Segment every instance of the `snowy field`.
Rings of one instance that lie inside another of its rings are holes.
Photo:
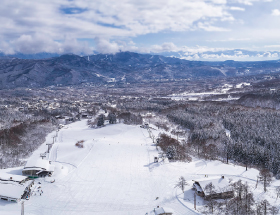
[[[243,82],[234,86],[235,85],[229,84],[225,84],[220,88],[215,89],[214,91],[204,92],[198,92],[200,93],[192,92],[185,92],[177,94],[176,93],[169,95],[166,97],[163,98],[170,98],[173,100],[183,100],[198,101],[202,101],[208,96],[220,95],[224,95],[228,94],[229,95],[234,92],[229,93],[229,90],[235,89],[239,89],[250,86],[252,85],[249,83]],[[233,97],[229,96],[226,98],[220,98],[216,100],[212,100],[215,101],[225,101],[236,100],[240,98],[238,97]]]
[[[193,208],[193,190],[191,190],[192,180],[205,177],[205,175],[214,176],[224,175],[231,178],[235,181],[240,179],[247,182],[253,189],[256,200],[268,199],[272,205],[278,205],[279,201],[275,200],[276,195],[273,190],[278,181],[274,182],[269,188],[270,192],[264,195],[261,183],[255,190],[258,171],[253,169],[245,171],[245,167],[224,164],[218,161],[206,161],[194,158],[191,163],[161,161],[153,164],[153,157],[159,155],[149,136],[148,131],[137,126],[126,125],[122,124],[110,125],[97,129],[87,128],[86,119],[69,125],[59,131],[57,139],[50,156],[55,166],[55,172],[51,179],[36,179],[36,186],[41,182],[42,195],[32,195],[29,201],[25,201],[25,215],[89,215],[93,214],[104,215],[144,215],[158,206],[172,208],[176,215],[184,215],[201,214]],[[0,204],[0,215],[11,215],[20,214],[20,204],[7,202],[2,200]],[[184,176],[189,184],[186,189],[187,198],[184,199],[182,192],[174,187],[180,176]],[[2,170],[12,174],[21,174],[22,167]],[[84,140],[84,148],[75,147],[75,142]],[[42,145],[32,156],[37,156],[46,145]],[[199,211],[204,200],[198,197],[197,201]],[[47,138],[47,142],[52,140],[53,132]],[[55,178],[54,184],[49,182]]]

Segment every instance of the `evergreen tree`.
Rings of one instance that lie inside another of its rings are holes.
[[[105,116],[102,114],[98,116],[97,121],[97,126],[99,126],[99,127],[104,125],[104,122]]]
[[[116,119],[117,119],[115,114],[113,113],[109,113],[108,117],[110,125],[111,124],[115,124],[116,123]]]

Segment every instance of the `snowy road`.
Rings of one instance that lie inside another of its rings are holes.
[[[152,210],[156,206],[165,206],[173,208],[177,215],[191,214],[195,214],[178,201],[175,194],[174,181],[179,177],[181,173],[173,170],[172,166],[164,165],[153,166],[150,162],[152,154],[156,152],[148,136],[147,130],[142,129],[138,126],[116,125],[109,125],[100,129],[88,129],[84,120],[70,125],[68,129],[64,129],[59,135],[59,141],[53,149],[57,152],[56,158],[56,162],[67,163],[78,167],[72,169],[68,174],[56,177],[56,183],[44,183],[42,187],[44,192],[42,196],[34,196],[27,202],[25,207],[27,214],[64,215],[72,215],[80,214],[87,215],[91,214],[110,215],[114,213],[116,215],[140,215]],[[85,140],[85,149],[80,149],[74,146],[76,141]],[[155,200],[157,196],[159,199]]]

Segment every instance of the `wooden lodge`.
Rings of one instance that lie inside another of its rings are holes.
[[[234,197],[234,193],[230,184],[229,180],[223,176],[219,177],[203,178],[202,179],[194,180],[193,187],[197,195],[206,199],[206,200],[211,198],[214,199],[223,199],[230,198]],[[212,183],[213,187],[212,192],[208,191],[210,190],[205,189],[208,184],[209,184]]]

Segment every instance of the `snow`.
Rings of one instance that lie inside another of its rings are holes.
[[[0,183],[0,196],[13,198],[16,199],[20,199],[23,194],[26,187],[27,186],[12,184],[4,183],[6,184]],[[2,199],[1,201],[3,201]]]
[[[231,137],[231,133],[230,130],[226,129],[225,128],[226,136],[230,138]]]
[[[242,88],[244,86],[250,86],[252,84],[249,83],[243,82],[241,83],[236,85],[236,88]]]
[[[34,156],[28,160],[24,168],[24,170],[31,170],[36,169],[40,170],[44,169],[45,170],[49,170],[50,168],[49,161],[45,159],[40,158],[42,157],[36,157]]]
[[[2,180],[3,181],[10,181],[19,182],[19,183],[27,179],[29,177],[18,175],[9,174],[4,172],[0,172],[0,184]]]
[[[143,129],[138,126],[119,124],[109,125],[96,129],[88,128],[86,120],[82,120],[71,124],[60,130],[51,151],[49,158],[55,166],[54,174],[49,178],[40,178],[35,180],[35,184],[39,183],[44,194],[31,196],[30,200],[25,202],[25,215],[32,215],[38,214],[47,215],[112,215],[127,215],[150,214],[154,208],[160,207],[173,209],[175,215],[189,215],[200,214],[193,206],[193,198],[194,192],[192,188],[193,180],[201,180],[206,176],[213,177],[218,177],[222,175],[235,181],[241,179],[254,189],[253,191],[257,201],[265,198],[275,206],[275,195],[273,189],[280,184],[276,181],[268,188],[271,192],[264,194],[261,183],[255,188],[258,171],[252,168],[245,172],[245,167],[223,163],[219,161],[207,161],[193,157],[193,161],[189,163],[164,161],[160,158],[158,163],[153,163],[154,157],[158,157],[158,152],[150,137],[147,129]],[[4,215],[20,214],[20,204],[9,204],[4,201],[0,201],[0,212],[5,211]],[[184,192],[174,187],[180,176],[184,176],[188,183]],[[37,156],[48,147],[44,143],[32,156]],[[198,211],[204,204],[204,200],[198,196],[197,201]],[[74,143],[84,139],[84,148],[77,148]],[[4,172],[19,174],[19,168],[7,169]],[[54,133],[50,133],[46,142],[50,142]],[[154,136],[161,131],[152,130]]]
[[[159,208],[157,208],[150,214],[155,215],[159,215],[165,213],[174,213],[174,211],[172,209],[164,207],[165,208],[161,207]]]
[[[225,86],[226,86],[225,84],[222,88],[214,90],[215,91],[205,92],[196,93],[190,92],[185,92],[177,94],[172,94],[165,97],[163,98],[170,98],[173,100],[185,100],[183,99],[194,101],[198,100],[202,100],[207,96],[220,95],[224,95],[228,93],[228,91],[232,89],[231,85],[228,85],[226,89]],[[235,98],[227,97],[229,98],[219,99],[220,100],[235,100],[239,98]]]
[[[200,185],[200,186],[205,194],[205,195],[209,195],[211,193],[208,193],[205,189],[205,188],[209,183],[213,183],[211,184],[214,185],[214,190],[217,194],[218,193],[221,191],[225,191],[225,189],[230,189],[230,184],[228,179],[227,178],[217,177],[209,177],[211,178],[206,178],[195,180],[194,181],[199,183]]]

